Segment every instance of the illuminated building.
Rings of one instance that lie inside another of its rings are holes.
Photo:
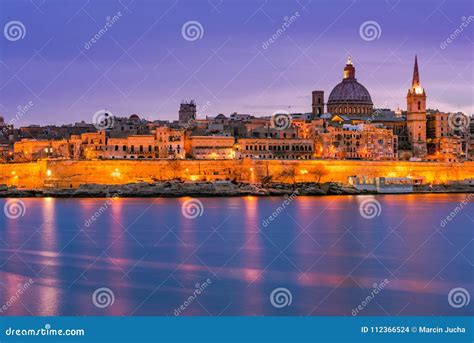
[[[196,159],[234,159],[235,157],[234,145],[235,141],[234,137],[226,136],[192,136],[186,139],[186,146],[185,148],[189,158],[190,157]]]
[[[184,130],[171,128],[166,126],[158,127],[154,132],[155,136],[155,144],[159,158],[184,158],[185,156],[184,142],[185,138]]]
[[[355,68],[350,57],[349,57],[343,73],[343,79],[339,84],[334,87],[329,96],[327,104],[327,112],[334,114],[354,115],[371,116],[373,109],[373,105],[371,97],[367,89],[363,85],[359,83],[355,77]]]
[[[421,85],[418,68],[417,58],[415,55],[415,61],[411,88],[408,90],[407,97],[407,127],[409,143],[410,143],[413,157],[422,159],[426,157],[427,153],[426,136],[426,95],[425,91]]]
[[[397,136],[390,130],[366,124],[351,125],[349,124],[344,124],[341,126],[329,126],[326,133],[320,134],[315,141],[315,154],[317,158],[350,159],[381,160],[397,160],[398,148]]]
[[[313,157],[314,147],[314,140],[312,139],[286,138],[288,139],[258,138],[240,138],[238,141],[238,157],[241,158],[266,159],[310,159]]]

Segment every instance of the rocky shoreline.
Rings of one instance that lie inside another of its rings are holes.
[[[77,189],[59,189],[55,188],[33,189],[20,189],[0,184],[0,197],[53,197],[64,198],[87,197],[178,197],[186,196],[205,197],[263,196],[308,195],[312,196],[335,195],[379,194],[377,192],[361,191],[351,186],[332,182],[320,184],[311,182],[290,184],[282,183],[254,184],[225,181],[207,182],[194,182],[166,181],[168,182],[142,183],[134,183],[119,185],[84,184]],[[444,185],[428,186],[414,186],[414,193],[474,193],[474,186],[454,185],[448,186]]]

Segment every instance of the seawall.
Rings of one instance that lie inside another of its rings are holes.
[[[42,160],[37,162],[0,164],[0,184],[30,189],[41,188],[77,188],[82,184],[119,184],[163,181],[176,179],[198,181],[233,180],[240,182],[260,182],[267,177],[276,182],[294,183],[299,182],[336,182],[347,183],[348,177],[354,175],[372,177],[408,177],[423,179],[425,183],[442,184],[450,180],[462,180],[474,177],[474,162],[451,163],[389,161],[374,162],[370,161],[326,160],[223,160],[124,160],[83,161],[72,160]]]

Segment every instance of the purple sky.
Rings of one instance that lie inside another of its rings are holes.
[[[201,116],[235,112],[268,115],[275,111],[310,112],[311,90],[324,89],[326,100],[332,88],[342,79],[342,71],[348,54],[352,55],[358,80],[368,88],[376,107],[406,108],[405,98],[412,74],[414,55],[418,54],[421,82],[427,93],[428,107],[448,111],[462,111],[473,114],[474,76],[473,57],[474,10],[472,1],[402,0],[342,1],[269,1],[231,0],[147,1],[143,0],[61,1],[42,1],[0,0],[0,22],[3,34],[0,38],[0,114],[8,121],[16,117],[15,126],[31,124],[62,124],[83,120],[91,122],[94,113],[107,107],[114,115],[125,116],[135,113],[149,119],[176,119],[180,100],[195,99]],[[183,39],[182,25],[191,20],[198,21],[203,27],[203,37],[194,41]],[[23,39],[8,40],[3,28],[14,19],[24,25],[26,33]],[[359,33],[360,26],[367,21],[375,21],[381,29],[380,36],[373,40],[364,40]],[[119,11],[122,15],[88,50],[84,47],[105,25],[107,16],[114,17]],[[296,18],[283,33],[264,50],[263,45],[293,14]],[[31,101],[33,105],[27,113],[17,116],[18,106],[24,106]],[[468,25],[458,34],[453,33],[463,25],[463,18]],[[455,38],[449,43],[444,42],[453,34]]]

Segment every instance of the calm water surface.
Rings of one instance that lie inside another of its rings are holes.
[[[376,285],[387,279],[388,283],[360,310],[360,315],[474,315],[473,304],[457,309],[448,304],[448,294],[451,289],[462,286],[474,297],[474,244],[473,237],[474,203],[469,203],[443,227],[439,224],[467,195],[387,195],[374,198],[381,204],[381,214],[371,220],[360,216],[359,206],[366,196],[298,197],[288,205],[266,226],[262,222],[280,207],[284,198],[201,198],[204,213],[193,220],[182,215],[182,206],[188,198],[172,199],[117,199],[106,205],[106,199],[22,199],[26,209],[25,215],[15,220],[0,214],[0,305],[8,303],[8,307],[0,315],[173,315],[176,309],[184,305],[183,315],[348,315],[370,295]],[[114,303],[101,309],[93,304],[92,295],[100,287],[108,287],[114,293]],[[292,297],[290,305],[278,309],[270,301],[271,292],[280,286],[288,289]],[[33,284],[18,297],[18,287],[32,278]],[[190,301],[185,303],[206,281],[208,287]],[[1,199],[0,203],[2,210],[7,200]]]

